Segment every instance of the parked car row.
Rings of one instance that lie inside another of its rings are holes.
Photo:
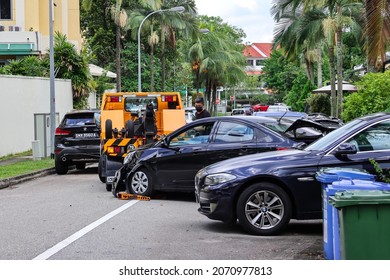
[[[127,155],[121,168],[116,173],[111,192],[116,196],[119,191],[149,196],[159,191],[186,192],[194,192],[199,204],[199,212],[211,219],[231,223],[238,222],[248,233],[262,235],[271,235],[281,233],[291,219],[318,219],[322,218],[321,199],[321,184],[315,180],[316,172],[325,167],[343,167],[364,169],[371,173],[375,173],[375,168],[368,159],[374,159],[382,169],[390,169],[390,113],[378,113],[359,118],[344,125],[341,121],[317,114],[308,116],[289,111],[285,113],[257,113],[253,116],[213,117],[192,121],[155,142],[141,146]],[[95,110],[84,110],[67,113],[56,131],[56,170],[58,174],[65,174],[71,164],[84,169],[85,163],[98,161],[100,149],[99,144],[100,125],[99,120],[99,112]]]

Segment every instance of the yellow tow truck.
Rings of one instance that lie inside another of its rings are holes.
[[[160,136],[170,133],[185,124],[185,112],[179,92],[121,92],[119,93],[105,93],[102,98],[101,115],[101,153],[98,168],[98,172],[100,180],[105,183],[107,191],[111,191],[113,179],[117,170],[122,166],[124,157],[131,151],[138,147],[158,140]]]

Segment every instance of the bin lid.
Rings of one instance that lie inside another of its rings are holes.
[[[390,184],[386,183],[373,181],[369,180],[353,179],[346,179],[342,178],[341,180],[333,182],[330,188],[337,191],[337,190],[341,191],[348,190],[386,190],[390,191]]]
[[[359,205],[371,205],[386,204],[390,204],[390,191],[376,190],[351,190],[349,191],[336,192],[334,196],[329,196],[329,203],[333,205],[334,207],[339,208],[350,206]]]
[[[329,184],[339,180],[342,178],[354,179],[369,180],[374,181],[376,177],[376,176],[371,174],[366,171],[361,169],[347,168],[325,168],[316,173],[316,179],[320,182]]]

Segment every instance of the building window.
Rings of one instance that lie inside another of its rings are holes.
[[[247,66],[253,66],[253,60],[252,59],[248,59],[247,62]]]
[[[0,0],[0,19],[3,20],[10,20],[11,18],[11,0]]]
[[[256,60],[256,66],[264,66],[264,60]]]

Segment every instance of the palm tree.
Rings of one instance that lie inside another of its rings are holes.
[[[128,29],[131,29],[132,38],[136,38],[140,24],[150,12],[150,9],[156,11],[161,9],[162,1],[158,0],[157,1],[149,0],[141,0],[138,9],[135,10],[129,13]],[[155,23],[156,21],[154,17],[151,17],[145,21],[142,27],[142,30],[151,30],[148,39],[148,43],[150,47],[150,91],[154,91],[154,46],[159,43],[159,37],[157,33],[154,28]]]
[[[356,7],[353,0],[347,2],[339,0],[328,0],[320,1],[308,0],[304,1],[290,0],[275,1],[272,12],[277,23],[275,30],[275,38],[274,42],[275,46],[279,45],[288,52],[287,53],[290,57],[301,52],[307,53],[303,47],[313,48],[313,46],[320,45],[325,41],[329,51],[331,84],[331,116],[338,117],[341,109],[343,72],[342,65],[342,31],[344,26],[348,25],[355,28],[357,25],[356,15],[354,12]],[[337,99],[336,97],[336,72],[337,69],[338,89]],[[336,46],[337,52],[337,68],[335,65],[335,55],[334,50]]]
[[[233,85],[243,81],[245,77],[244,66],[245,68],[245,59],[242,53],[242,45],[237,43],[232,37],[231,31],[223,25],[220,18],[213,18],[202,17],[200,21],[202,28],[206,28],[210,31],[207,35],[203,35],[198,34],[192,41],[182,42],[180,51],[183,52],[186,60],[192,67],[194,75],[194,81],[197,91],[197,95],[202,84],[205,84],[205,95],[210,105],[209,109],[211,114],[215,111],[217,87],[228,84]]]
[[[56,76],[60,78],[71,79],[72,83],[73,98],[76,106],[85,98],[94,90],[94,82],[89,70],[88,64],[90,58],[85,48],[82,49],[80,54],[78,54],[72,43],[68,41],[67,36],[56,31],[54,41],[54,48]],[[85,105],[81,102],[81,106]]]
[[[174,51],[176,49],[176,41],[175,30],[177,30],[183,34],[190,36],[192,32],[196,32],[197,23],[195,20],[196,11],[195,6],[195,1],[191,0],[165,0],[162,7],[164,9],[180,6],[185,8],[185,14],[175,13],[160,13],[159,19],[161,30],[161,52],[162,74],[162,91],[165,91],[166,67],[166,39]]]
[[[366,39],[365,41],[366,45],[368,68],[370,72],[375,69],[384,71],[384,63],[386,59],[386,46],[388,45],[390,38],[390,23],[389,18],[390,4],[390,0],[365,0],[365,15],[366,19],[365,32]]]
[[[335,68],[335,59],[334,50],[335,46],[334,35],[334,22],[331,16],[326,15],[323,9],[319,9],[315,7],[308,8],[307,2],[295,1],[292,0],[288,2],[284,1],[275,1],[272,9],[272,13],[276,23],[274,33],[274,48],[281,47],[285,52],[287,58],[294,58],[303,53],[304,55],[319,46],[326,45],[329,53],[330,65],[331,89],[331,115],[335,117],[336,113]],[[309,72],[308,68],[306,71]]]

